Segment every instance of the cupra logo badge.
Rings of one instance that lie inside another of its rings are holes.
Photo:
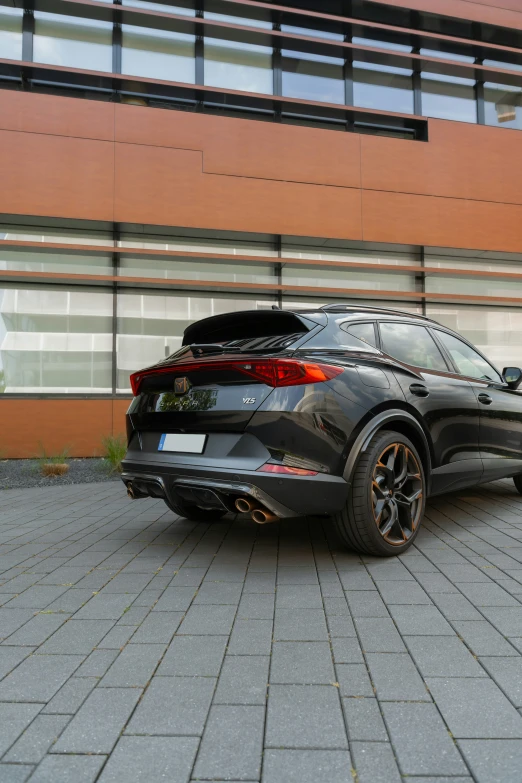
[[[180,395],[186,394],[189,390],[191,385],[187,377],[180,378],[176,378],[174,382],[174,390],[175,394]]]

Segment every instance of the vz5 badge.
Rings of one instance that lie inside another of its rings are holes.
[[[248,397],[244,397],[243,400],[243,404],[248,405],[250,405],[255,404],[256,400],[256,398]]]

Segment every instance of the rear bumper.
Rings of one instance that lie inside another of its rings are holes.
[[[141,461],[127,458],[123,463],[122,479],[126,485],[130,483],[145,495],[165,498],[175,505],[181,494],[186,497],[187,491],[211,490],[222,501],[225,507],[233,508],[233,498],[247,495],[252,497],[279,517],[291,517],[334,513],[343,507],[347,498],[349,486],[342,477],[323,474],[308,477],[265,474],[254,471],[245,471],[204,467],[168,462]]]

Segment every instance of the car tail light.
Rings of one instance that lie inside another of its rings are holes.
[[[249,361],[228,360],[220,361],[198,361],[190,363],[183,363],[146,370],[132,374],[130,379],[133,395],[137,396],[144,378],[168,373],[177,375],[205,371],[236,371],[262,382],[273,387],[279,387],[317,383],[333,379],[343,371],[342,367],[329,365],[321,363],[313,363],[290,359],[262,359]]]
[[[266,463],[256,470],[259,472],[272,473],[289,475],[310,476],[314,476],[318,474],[318,472],[301,468],[292,467],[280,464]]]

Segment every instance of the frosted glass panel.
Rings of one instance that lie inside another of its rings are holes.
[[[112,71],[112,23],[37,11],[34,15],[35,19],[35,27],[33,57],[34,61],[44,63],[66,66],[81,69],[104,71]]]

